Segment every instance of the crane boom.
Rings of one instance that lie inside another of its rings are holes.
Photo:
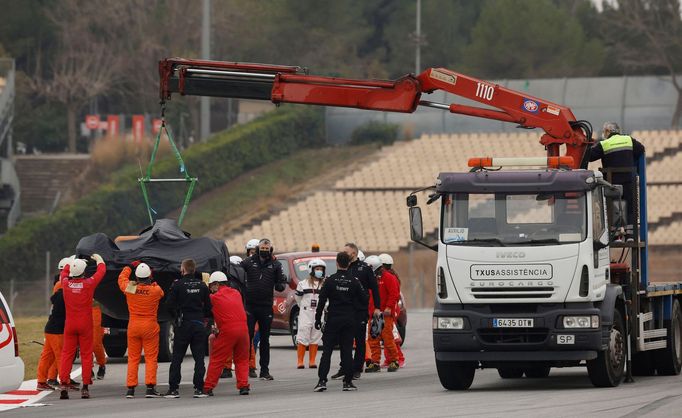
[[[515,123],[524,128],[540,128],[545,131],[539,142],[546,147],[548,156],[558,156],[561,144],[565,146],[565,155],[572,158],[571,168],[586,167],[586,151],[591,142],[592,129],[587,121],[577,121],[570,108],[443,68],[429,68],[418,75],[409,74],[394,80],[363,80],[310,75],[301,67],[250,63],[228,62],[169,58],[159,62],[160,88],[161,101],[170,100],[172,94],[207,96],[262,100],[269,100],[276,104],[291,103],[347,107],[369,110],[412,113],[420,106],[437,108],[458,114]],[[440,103],[422,100],[422,94],[429,94],[438,90],[443,91],[478,102],[488,107],[480,107],[451,103]]]

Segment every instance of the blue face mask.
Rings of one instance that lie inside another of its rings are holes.
[[[324,271],[320,270],[316,270],[314,271],[314,275],[317,279],[321,279],[324,275]]]

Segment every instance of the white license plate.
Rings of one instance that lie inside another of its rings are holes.
[[[534,323],[533,319],[501,318],[493,319],[493,328],[532,328]]]
[[[557,344],[567,345],[571,345],[575,344],[575,336],[573,335],[557,335]]]

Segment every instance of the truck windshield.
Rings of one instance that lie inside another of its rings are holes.
[[[519,246],[528,245],[554,245],[580,242],[586,239],[586,200],[584,192],[554,192],[550,193],[518,194],[498,193],[483,194],[453,193],[444,195],[441,225],[441,239],[445,244],[456,245]]]

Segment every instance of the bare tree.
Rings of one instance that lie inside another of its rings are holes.
[[[110,90],[116,83],[119,77],[119,69],[123,58],[110,41],[105,20],[107,1],[95,1],[87,2],[75,0],[66,0],[49,12],[49,16],[59,29],[59,50],[51,64],[49,71],[44,71],[45,77],[39,67],[31,82],[33,89],[40,95],[65,105],[67,113],[69,152],[76,153],[77,125],[77,114],[89,100]]]
[[[680,0],[619,0],[617,6],[613,8],[606,7],[603,14],[603,25],[606,38],[612,43],[617,54],[617,59],[624,67],[638,71],[650,71],[668,74],[674,87],[678,94],[677,102],[671,123],[672,128],[679,127],[682,122],[682,82],[677,76],[682,69],[682,22]]]

